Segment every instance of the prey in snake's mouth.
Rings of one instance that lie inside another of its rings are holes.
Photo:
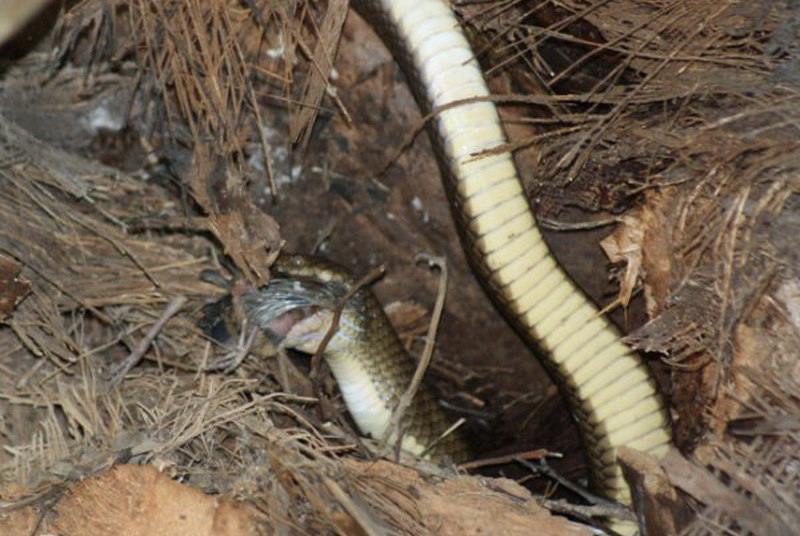
[[[437,461],[464,461],[469,451],[460,435],[452,430],[455,420],[446,415],[432,391],[423,383],[403,410],[397,426],[393,424],[394,413],[412,380],[417,365],[408,354],[380,304],[369,288],[361,287],[357,279],[344,269],[328,261],[299,255],[283,255],[273,268],[272,277],[267,286],[242,292],[236,300],[244,318],[274,343],[283,348],[313,355],[320,352],[335,378],[350,415],[362,434],[398,447],[403,451]]]
[[[339,299],[346,291],[336,285],[303,279],[289,279],[277,277],[271,280],[268,286],[243,295],[241,299],[246,316],[253,324],[264,332],[272,341],[282,347],[313,355],[318,351],[323,340],[332,328]]]
[[[198,325],[207,336],[218,344],[227,345],[232,341],[242,325],[243,317],[259,328],[260,332],[275,346],[312,354],[318,350],[320,343],[331,326],[336,306],[335,295],[323,285],[311,281],[278,279],[273,280],[270,286],[259,289],[251,288],[237,296],[230,294],[204,307]],[[242,302],[246,305],[242,313],[242,304],[234,302]],[[224,288],[231,290],[227,283]]]

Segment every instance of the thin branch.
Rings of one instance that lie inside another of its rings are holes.
[[[446,295],[448,275],[446,259],[442,257],[436,257],[425,255],[418,255],[416,261],[421,262],[426,262],[432,267],[436,267],[440,270],[439,289],[424,347],[423,352],[410,382],[393,412],[387,429],[382,439],[383,445],[381,450],[385,455],[390,439],[396,437],[398,446],[401,442],[402,434],[395,434],[399,429],[404,415],[411,403],[421,384],[422,379],[429,366],[432,357],[436,336],[443,311]],[[430,450],[441,438],[427,446],[426,452]],[[455,428],[451,427],[445,434],[450,433]]]
[[[156,337],[164,327],[169,319],[179,312],[188,299],[184,296],[179,296],[171,301],[159,319],[153,324],[151,328],[145,336],[137,345],[134,349],[110,374],[108,383],[111,387],[119,385],[126,374],[136,365],[140,362],[145,353]]]

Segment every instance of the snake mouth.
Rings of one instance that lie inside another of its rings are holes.
[[[256,327],[273,345],[308,353],[315,353],[332,324],[332,319],[340,298],[347,291],[336,287],[335,283],[315,281],[310,279],[275,277],[266,287],[249,289],[235,297],[232,293],[204,307],[198,325],[209,338],[223,345],[228,344],[241,329],[241,314],[236,312],[240,305],[248,322]]]
[[[286,278],[278,276],[273,278],[267,286],[244,294],[240,299],[247,318],[268,336],[273,343],[306,353],[316,353],[320,343],[330,329],[334,313],[346,290],[334,282],[325,282],[302,278]]]

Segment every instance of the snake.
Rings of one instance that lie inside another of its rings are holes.
[[[631,494],[616,454],[623,445],[662,458],[671,444],[671,429],[665,406],[650,372],[640,355],[623,342],[619,331],[572,280],[552,254],[538,226],[481,69],[451,6],[445,0],[350,0],[351,7],[376,31],[402,70],[423,116],[450,206],[468,262],[497,308],[533,349],[567,401],[588,456],[590,488],[610,499],[630,505]],[[348,359],[339,356],[328,359],[347,404],[362,432],[379,438],[387,425],[374,423],[388,417],[397,398],[382,387],[389,376],[382,353],[399,354],[382,334],[381,343]],[[268,308],[255,306],[272,300],[284,304],[283,312],[303,304],[325,310],[352,287],[352,277],[327,267],[314,277],[302,261],[292,261],[279,268],[275,295],[253,300],[249,308],[266,321]],[[368,313],[365,321],[351,320],[347,305],[342,340],[367,344],[370,338],[364,335],[379,313]],[[426,427],[416,423],[406,426],[403,448],[420,454],[436,434],[417,435]],[[358,416],[362,406],[380,406],[379,416]],[[355,294],[355,309],[371,300]],[[405,364],[390,369],[408,374],[413,367]],[[412,419],[423,418],[426,411],[411,409]],[[430,407],[430,395],[421,395],[421,406]],[[408,382],[408,375],[391,389],[403,389]],[[435,411],[438,427],[447,422]],[[634,533],[634,529],[616,526],[619,532]],[[335,353],[343,347],[334,341],[330,349]],[[349,386],[348,381],[360,382],[358,387]]]
[[[305,255],[291,255],[283,253],[272,265],[269,285],[257,291],[244,293],[240,299],[249,321],[280,343],[282,347],[310,354],[316,354],[324,343],[324,358],[335,378],[349,412],[362,434],[378,439],[385,439],[390,446],[398,443],[403,451],[439,462],[460,462],[467,459],[470,449],[459,433],[451,433],[453,423],[441,409],[431,389],[424,382],[419,386],[401,420],[402,426],[394,432],[389,430],[392,416],[412,378],[416,367],[379,302],[369,288],[363,285],[347,270],[329,260]],[[287,315],[297,311],[301,312],[301,320],[287,320],[291,328],[285,333],[275,333],[274,325]],[[333,328],[333,336],[324,342],[328,333]]]

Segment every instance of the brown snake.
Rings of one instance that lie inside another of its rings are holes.
[[[568,401],[589,456],[591,487],[607,497],[629,504],[630,492],[616,458],[617,449],[624,445],[662,457],[671,443],[670,426],[653,379],[638,355],[621,342],[618,331],[563,271],[543,241],[510,152],[479,154],[507,143],[493,102],[474,102],[490,95],[475,57],[449,5],[444,0],[351,0],[351,5],[373,27],[401,66],[423,115],[435,112],[427,126],[456,224],[471,265],[494,302],[509,321],[544,358],[542,362]],[[343,391],[363,389],[343,386],[336,367],[362,379],[372,401],[382,406],[381,415],[391,414],[392,397],[381,395],[381,347],[359,353],[358,362],[331,366]],[[418,424],[411,424],[405,432],[403,447],[419,454],[432,438],[417,436]],[[362,432],[375,436],[381,434],[381,426],[363,425],[348,401],[348,406]],[[614,527],[624,533],[635,533],[635,526],[620,523]]]
[[[243,295],[241,301],[250,321],[262,330],[272,331],[276,320],[293,311],[300,310],[306,317],[294,325],[282,340],[282,346],[310,354],[316,353],[335,321],[335,333],[324,346],[325,360],[336,379],[350,413],[362,433],[382,440],[388,431],[391,417],[414,373],[414,365],[376,298],[368,288],[359,288],[356,280],[344,269],[328,261],[300,255],[283,255],[272,266],[270,284],[261,290]],[[400,435],[402,450],[436,460],[464,461],[469,451],[457,433],[446,433],[451,424],[439,408],[433,393],[423,383],[404,414],[400,432],[386,439],[392,446]],[[337,309],[341,313],[334,319]]]

